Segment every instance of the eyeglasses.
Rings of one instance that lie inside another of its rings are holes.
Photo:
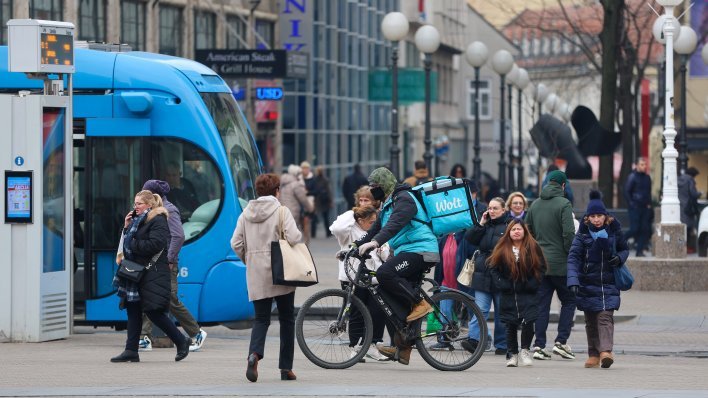
[[[522,202],[513,202],[510,204],[515,205],[524,205],[524,203]]]
[[[134,202],[134,207],[140,206],[141,205],[145,205],[145,203],[141,202]]]

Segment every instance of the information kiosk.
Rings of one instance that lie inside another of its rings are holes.
[[[71,295],[72,251],[72,193],[71,186],[72,146],[71,75],[74,71],[74,25],[70,23],[38,20],[9,20],[8,25],[8,65],[10,72],[26,73],[29,77],[44,80],[44,92],[23,91],[0,95],[0,159],[3,175],[0,190],[3,194],[4,223],[0,224],[0,334],[0,339],[18,342],[39,342],[67,337],[71,330],[72,299]]]

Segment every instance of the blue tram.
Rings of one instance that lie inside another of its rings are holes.
[[[251,318],[254,312],[247,298],[244,264],[232,252],[229,242],[238,217],[247,201],[255,197],[254,182],[263,167],[253,136],[227,84],[209,68],[190,60],[143,52],[110,52],[76,48],[73,96],[73,135],[74,279],[75,323],[96,325],[118,325],[126,320],[125,312],[118,309],[118,300],[111,282],[116,268],[114,260],[124,216],[132,207],[133,196],[147,179],[161,179],[170,183],[171,191],[166,197],[180,209],[186,240],[179,259],[179,296],[200,324],[227,323]],[[21,73],[7,73],[7,47],[0,46],[0,93],[15,93],[21,90],[41,91],[42,80],[31,80]]]

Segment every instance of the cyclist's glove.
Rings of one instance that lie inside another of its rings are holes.
[[[379,247],[379,245],[375,240],[371,240],[371,241],[364,244],[359,247],[359,255],[364,255],[373,250]]]

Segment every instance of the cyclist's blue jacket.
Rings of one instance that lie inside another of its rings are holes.
[[[427,220],[426,213],[410,191],[410,187],[406,184],[399,184],[384,204],[377,220],[364,237],[357,241],[357,246],[374,239],[380,246],[387,242],[396,255],[402,252],[421,254],[425,262],[435,262],[439,261],[437,238],[433,233],[429,225],[417,220]]]

